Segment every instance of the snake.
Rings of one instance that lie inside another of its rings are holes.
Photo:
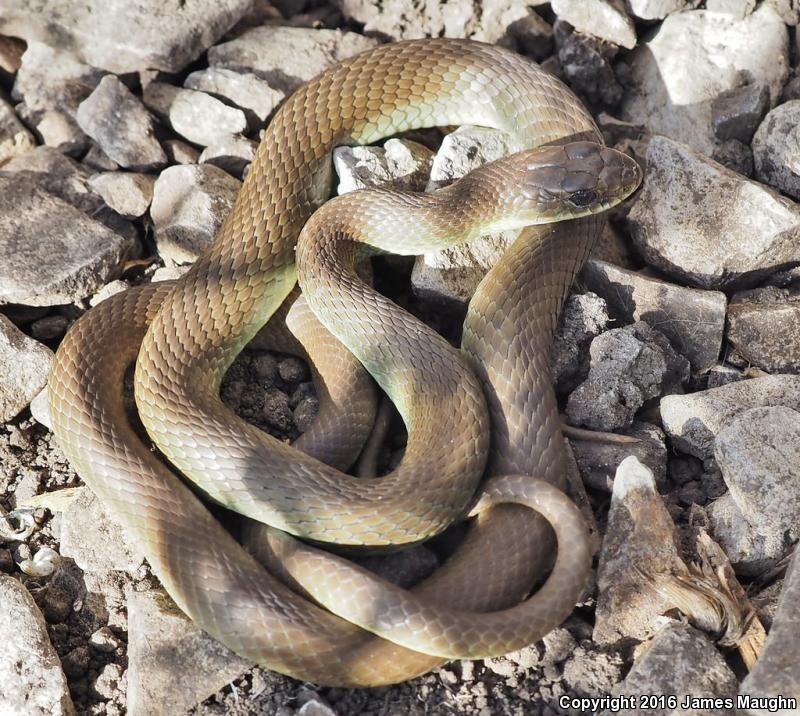
[[[550,347],[560,307],[602,228],[602,212],[634,192],[642,177],[635,160],[602,145],[602,136],[580,101],[560,81],[514,51],[469,40],[425,39],[381,45],[326,70],[290,95],[268,124],[244,182],[215,239],[180,280],[137,286],[106,299],[75,321],[59,347],[48,382],[53,433],[73,466],[144,556],[174,602],[199,626],[234,652],[296,679],[333,686],[364,687],[403,682],[453,659],[498,656],[538,640],[568,617],[585,586],[593,559],[585,519],[564,492],[568,458],[550,375]],[[218,397],[222,378],[240,350],[278,318],[294,324],[312,356],[331,350],[338,357],[314,372],[324,396],[337,404],[301,451],[240,420]],[[415,128],[476,124],[506,131],[519,150],[432,194],[362,191],[331,200],[333,148],[370,143]],[[375,252],[421,253],[502,229],[520,229],[519,237],[482,281],[469,305],[460,350],[369,286],[357,269]],[[408,591],[388,582],[325,546],[384,550],[414,546],[467,516],[472,526],[452,555],[433,575]],[[364,368],[395,404],[407,428],[408,442],[400,464],[381,478],[365,479],[346,474],[364,440],[347,435],[374,418],[374,394],[360,401],[351,394]],[[215,517],[220,507],[241,513],[248,550]],[[133,364],[137,416],[132,416],[123,399],[124,378]],[[550,568],[544,586],[530,591]]]

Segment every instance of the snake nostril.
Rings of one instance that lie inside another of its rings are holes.
[[[577,207],[586,207],[596,202],[598,196],[596,191],[592,190],[580,190],[572,193],[568,198],[567,201]]]

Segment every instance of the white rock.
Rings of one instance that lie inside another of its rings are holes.
[[[155,180],[153,176],[141,173],[121,172],[104,172],[93,175],[89,181],[90,186],[100,195],[109,207],[126,218],[136,218],[142,216],[146,211],[152,199]]]
[[[636,37],[635,28],[621,0],[552,0],[551,6],[553,11],[558,17],[572,25],[577,31],[596,36],[615,44],[630,49],[636,46]]]
[[[738,21],[728,15],[697,10],[669,15],[652,38],[635,49],[627,59],[631,69],[629,87],[621,106],[621,118],[645,126],[654,134],[663,134],[688,144],[706,154],[711,154],[715,144],[711,118],[711,103],[718,94],[739,84],[741,71],[749,71],[754,81],[768,84],[773,104],[778,99],[788,73],[788,38],[786,26],[771,7],[763,3],[757,11]]]
[[[51,350],[21,332],[4,315],[0,314],[0,423],[6,422],[22,411],[45,386],[54,355]]]
[[[699,0],[627,0],[627,4],[632,14],[639,18],[647,20],[652,20],[663,19],[669,14],[694,7],[699,4]]]
[[[54,109],[31,112],[23,102],[16,109],[22,119],[33,128],[40,142],[46,146],[55,148],[59,151],[72,156],[82,156],[87,150],[91,142],[78,125],[74,118],[67,113]]]
[[[241,183],[236,179],[217,167],[207,164],[174,166],[163,171],[156,182],[150,213],[155,226],[156,240],[159,253],[166,262],[176,264],[193,262],[212,240],[232,205]]]
[[[752,140],[753,155],[756,177],[762,181],[797,199],[800,198],[800,100],[792,100],[777,107],[768,113],[758,128]]]
[[[31,415],[35,420],[52,431],[52,422],[49,411],[49,398],[47,385],[33,398],[30,404]]]
[[[0,97],[0,167],[11,158],[24,154],[34,148],[35,144],[33,137],[20,121],[11,105]]]
[[[433,152],[423,145],[408,140],[390,139],[381,147],[368,146],[340,147],[334,149],[333,156],[334,167],[339,178],[337,193],[341,195],[355,190],[382,186],[411,191],[422,191],[426,184],[432,161]]]
[[[18,580],[8,576],[0,575],[0,602],[4,606],[0,611],[0,644],[4,645],[0,651],[0,683],[4,684],[0,692],[0,713],[9,715],[42,716],[73,716],[75,712],[59,658],[49,638],[44,618],[29,592]]]
[[[258,145],[255,141],[239,136],[230,135],[219,142],[206,147],[198,158],[198,162],[211,164],[238,178],[243,177],[255,157]]]

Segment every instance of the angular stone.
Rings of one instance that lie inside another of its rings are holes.
[[[216,144],[231,136],[243,132],[247,126],[246,118],[241,110],[227,105],[216,98],[202,92],[178,87],[160,82],[152,82],[145,88],[143,98],[145,105],[170,125],[173,130],[191,142],[204,146]]]
[[[182,0],[138,0],[134,3],[123,0],[88,0],[78,3],[67,0],[4,0],[3,12],[0,16],[0,32],[30,41],[37,40],[53,47],[72,50],[87,64],[120,74],[151,68],[174,72],[179,71],[225,34],[252,7],[252,0],[196,0],[188,4]]]
[[[674,352],[665,336],[642,321],[629,326],[605,332],[593,340],[590,348],[591,364],[588,378],[569,396],[566,412],[571,424],[611,432],[626,428],[630,425],[636,412],[647,401],[665,392],[680,391],[682,384],[689,379],[689,362]]]
[[[256,155],[258,144],[252,140],[239,136],[232,135],[225,138],[220,142],[206,147],[198,158],[198,162],[211,164],[238,178],[243,177]]]
[[[68,114],[55,109],[36,111],[30,111],[26,104],[22,103],[16,107],[20,117],[34,130],[41,144],[72,156],[82,156],[88,149],[91,141],[79,127],[74,118]]]
[[[703,373],[716,363],[720,353],[726,318],[726,298],[724,293],[716,291],[704,291],[673,284],[591,258],[585,266],[581,275],[587,287],[604,298],[613,317],[622,322],[644,321],[665,335],[677,351],[689,360],[694,371]]]
[[[784,406],[800,412],[800,375],[774,375],[743,380],[707,390],[685,395],[672,395],[661,398],[660,409],[663,426],[676,449],[704,460],[713,456],[714,440],[721,430],[727,426],[736,415],[750,408],[773,406]]]
[[[685,623],[672,622],[660,629],[646,649],[638,658],[623,682],[612,690],[612,696],[626,696],[634,698],[639,706],[643,695],[655,696],[652,707],[646,708],[646,712],[652,716],[733,716],[738,712],[733,708],[725,706],[726,700],[731,700],[735,703],[738,680],[722,655],[702,632]],[[688,698],[721,699],[719,703],[708,706],[701,704],[684,706],[684,700]],[[669,706],[669,696],[674,696],[677,702],[675,706]],[[612,711],[602,711],[600,716],[611,716]]]
[[[92,137],[109,157],[121,166],[136,171],[148,171],[166,164],[166,155],[153,134],[153,119],[140,102],[115,76],[106,75],[89,97],[79,105],[76,116],[79,126],[88,136]]]
[[[26,48],[26,44],[17,38],[4,36],[0,35],[0,69],[9,74],[15,74],[18,70],[21,64],[21,58]]]
[[[756,4],[756,0],[706,0],[706,9],[714,12],[728,14],[738,19],[742,19],[754,11]]]
[[[0,166],[13,157],[24,154],[35,147],[34,139],[30,132],[26,129],[17,116],[12,106],[0,97]]]
[[[731,288],[752,286],[771,273],[800,261],[800,207],[758,183],[747,180],[683,144],[661,136],[652,138],[647,151],[647,167],[642,186],[634,200],[627,219],[636,246],[649,264],[668,274],[700,288]]]
[[[598,598],[593,640],[599,644],[611,644],[625,638],[645,639],[653,635],[667,620],[662,614],[670,608],[667,598],[653,590],[647,576],[678,571],[684,568],[678,552],[674,526],[661,497],[657,491],[652,472],[634,457],[627,457],[620,464],[616,472],[608,518],[608,526],[601,550],[597,576]]]
[[[10,173],[0,173],[0,303],[18,303],[36,306],[48,306],[72,303],[90,295],[121,272],[122,265],[134,248],[134,242],[113,231],[62,200],[42,190],[36,181]]]
[[[45,387],[54,355],[50,349],[19,331],[4,315],[0,314],[0,424],[8,421],[29,405],[38,393]]]
[[[699,4],[699,0],[628,0],[627,5],[634,16],[646,20],[657,20],[665,18],[670,14],[695,7]]]
[[[197,149],[180,140],[174,139],[164,141],[163,145],[169,159],[170,164],[194,164],[198,162],[200,153]]]
[[[379,187],[388,187],[412,191],[423,191],[427,183],[434,153],[424,145],[411,141],[393,138],[387,141],[383,147],[366,146],[346,147],[337,147],[333,153],[334,168],[339,178],[337,194],[342,194],[359,189]]]
[[[70,697],[66,679],[58,656],[49,638],[44,617],[28,591],[16,578],[0,575],[0,601],[3,605],[0,615],[0,643],[4,644],[0,652],[0,683],[4,684],[0,692],[0,714],[24,714],[28,716],[74,716],[75,710]]]
[[[752,145],[756,178],[795,198],[800,198],[800,128],[800,100],[793,100],[780,105],[768,113],[753,137]]]
[[[632,50],[636,44],[636,34],[634,25],[627,13],[624,4],[621,0],[552,0],[551,6],[553,11],[558,17],[572,25],[578,31],[596,36],[611,43]]]
[[[184,82],[184,87],[224,99],[246,112],[251,130],[257,130],[265,125],[268,119],[285,97],[285,93],[272,88],[267,82],[251,73],[241,73],[219,67],[210,67],[206,69],[191,73]]]
[[[738,293],[733,296],[728,311],[728,341],[735,351],[735,356],[730,357],[731,362],[756,366],[770,373],[800,372],[800,291],[767,287]]]
[[[736,139],[742,142],[750,142],[752,137],[765,113],[769,107],[770,97],[769,89],[766,84],[751,83],[722,92],[714,99],[711,106],[713,127],[716,137],[721,141]]]
[[[163,591],[140,592],[128,590],[129,629],[128,634],[128,715],[133,716],[149,716],[162,713],[185,713],[233,680],[254,664],[235,654],[194,625],[175,605]]]
[[[152,199],[155,180],[153,176],[147,174],[124,172],[104,172],[92,176],[89,181],[90,186],[100,195],[108,206],[119,214],[128,218],[136,218],[142,216],[149,206]]]
[[[242,72],[250,72],[266,80],[274,89],[289,93],[331,65],[375,46],[378,41],[357,34],[338,30],[315,29],[275,26],[261,26],[247,31],[235,39],[211,48],[208,55],[210,65]]]
[[[662,134],[686,143],[703,153],[710,154],[715,144],[711,118],[711,103],[717,95],[740,84],[740,72],[747,71],[754,82],[769,85],[771,102],[777,101],[788,73],[788,39],[786,26],[771,7],[763,3],[755,12],[740,21],[728,15],[700,10],[670,14],[650,40],[641,44],[624,60],[630,69],[626,94],[621,107],[621,118],[631,122],[644,125],[654,134]]]
[[[769,709],[767,704],[760,707],[744,706],[740,712],[749,716],[761,716],[767,713],[787,713],[796,712],[796,707],[791,708],[783,701],[783,711],[777,711],[779,697],[786,699],[794,699],[796,703],[800,703],[800,676],[797,669],[800,658],[800,640],[796,637],[800,629],[800,581],[799,554],[796,550],[790,567],[787,571],[777,609],[768,638],[758,660],[742,683],[739,693],[747,698],[776,699],[776,708]]]
[[[746,177],[751,177],[753,174],[753,154],[750,146],[736,139],[730,139],[724,141],[717,145],[711,155],[712,159],[733,171]]]
[[[239,181],[217,167],[207,164],[197,165],[182,165],[170,167],[162,172],[156,182],[150,214],[155,226],[156,242],[159,253],[166,262],[176,264],[193,262],[213,239],[231,207],[241,185]]]

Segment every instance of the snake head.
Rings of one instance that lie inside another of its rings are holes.
[[[640,185],[642,173],[636,161],[623,153],[596,143],[583,141],[556,146],[542,147],[521,152],[501,161],[509,161],[509,182],[517,183],[516,190],[509,184],[505,191],[517,191],[513,212],[523,224],[546,223],[598,213],[614,206],[629,196]]]

